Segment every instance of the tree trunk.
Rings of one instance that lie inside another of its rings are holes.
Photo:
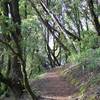
[[[22,55],[21,46],[20,48],[21,36],[21,28],[20,30],[21,19],[19,13],[19,3],[18,5],[19,0],[12,0],[12,2],[11,0],[9,4],[10,8],[10,11],[12,20],[14,25],[15,31],[11,31],[11,35],[13,40],[14,40],[16,47],[15,45],[14,50],[18,52],[19,55]],[[22,84],[23,76],[21,70],[21,64],[19,58],[18,59],[17,55],[12,54],[11,70],[11,73],[10,74],[13,82],[12,85],[13,83],[13,88],[12,88],[15,95],[16,96],[20,96],[21,92],[22,94],[23,88]]]
[[[10,3],[10,8],[12,19],[14,23],[16,30],[13,34],[12,32],[12,37],[15,42],[16,46],[15,50],[17,50],[18,54],[19,55],[13,55],[13,59],[12,68],[14,73],[11,73],[16,77],[16,81],[19,85],[20,83],[19,87],[20,85],[21,87],[20,88],[21,90],[23,88],[21,88],[23,86],[21,86],[21,81],[23,79],[26,90],[28,91],[31,96],[33,100],[37,100],[37,98],[32,91],[29,84],[27,76],[26,67],[26,63],[23,59],[23,57],[21,47],[20,45],[21,41],[21,31],[20,27],[21,21],[19,13],[19,3],[18,5],[19,1],[20,0],[12,0]],[[21,68],[21,64],[22,62],[22,66],[23,76],[22,75]]]
[[[94,9],[93,0],[87,0],[88,5],[91,15],[92,19],[94,23],[93,23],[98,35],[99,37],[100,35],[100,25],[98,17],[95,12]]]
[[[22,92],[22,87],[19,86],[21,86],[20,83],[16,83],[16,79],[15,81],[10,78],[6,77],[8,78],[4,77],[0,72],[0,82],[4,83],[4,84],[10,88],[14,94],[15,98],[17,99],[21,96]]]
[[[8,78],[9,76],[11,79],[11,83],[9,84],[13,85],[11,87],[12,89],[11,90],[13,91],[14,95],[19,97],[21,94],[23,90],[22,82],[22,78],[21,65],[19,62],[19,60],[17,56],[13,54],[12,54],[10,58],[9,59],[10,62],[8,63],[11,64],[7,66],[9,67],[10,65],[10,69],[8,68],[7,67],[8,71],[6,74],[7,76],[9,72],[10,74],[11,75],[6,77]],[[19,27],[21,22],[19,13],[18,4],[18,0],[13,0],[9,2],[5,1],[3,1],[2,4],[3,12],[7,19],[9,19],[9,12],[11,15],[11,17],[15,27],[16,31],[11,32],[11,34],[14,40],[17,44],[17,45],[15,49],[19,48],[18,47],[18,45],[20,37],[20,27]],[[8,35],[7,37],[4,33],[5,36],[3,37],[5,37],[5,41],[9,42],[12,41],[11,37]],[[3,24],[4,26],[1,27],[6,28],[4,27],[8,28],[9,26],[9,25],[5,20]],[[17,52],[18,50],[18,52],[22,50],[18,49]],[[5,32],[1,32],[3,33]],[[16,24],[18,25],[15,25]]]

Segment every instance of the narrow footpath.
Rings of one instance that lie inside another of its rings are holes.
[[[39,100],[77,100],[74,98],[72,98],[72,96],[77,90],[75,87],[70,84],[63,78],[54,70],[54,71],[47,72],[44,76],[44,77],[38,80],[36,80],[33,82],[31,83],[35,86],[32,88],[36,88],[38,92],[39,92],[42,97],[43,98]]]

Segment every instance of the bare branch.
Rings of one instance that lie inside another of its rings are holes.
[[[80,40],[81,39],[77,36],[73,34],[66,29],[65,28],[59,21],[57,17],[54,15],[56,14],[54,14],[50,11],[49,10],[41,0],[40,4],[41,2],[41,5],[47,14],[49,14],[55,22],[56,22],[63,32],[69,35],[75,39],[76,39]]]

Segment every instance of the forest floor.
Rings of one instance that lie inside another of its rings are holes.
[[[33,90],[34,88],[36,92],[37,90],[37,93],[42,97],[38,100],[78,100],[74,98],[73,99],[73,95],[76,93],[77,89],[68,82],[62,77],[60,75],[57,70],[56,68],[56,70],[52,70],[45,73],[41,75],[40,74],[40,78],[36,80],[31,80],[30,84]],[[21,100],[30,100],[32,99],[25,94],[27,93],[25,93]],[[5,98],[2,100],[14,100],[13,97],[9,97],[11,98]]]
[[[78,91],[73,85],[69,84],[70,83],[66,81],[68,80],[66,80],[61,76],[60,75],[58,72],[57,68],[56,70],[52,70],[46,73],[43,77],[43,78],[34,81],[30,84],[34,86],[31,87],[38,89],[37,90],[42,97],[43,98],[39,100],[75,100],[77,99],[73,98],[73,95]]]
[[[94,99],[95,97],[96,90],[97,90],[99,86],[100,88],[100,85],[97,85],[97,87],[91,85],[89,81],[89,84],[87,84],[88,82],[91,78],[88,77],[91,77],[90,72],[89,75],[87,74],[82,75],[78,73],[82,70],[79,69],[79,70],[74,69],[72,70],[73,67],[69,68],[68,67],[67,65],[68,72],[65,76],[65,78],[61,73],[65,71],[66,72],[67,72],[66,67],[60,68],[56,68],[48,71],[40,75],[39,76],[38,78],[34,80],[30,79],[29,82],[30,80],[30,85],[32,89],[32,90],[36,91],[37,95],[39,95],[41,98],[38,100],[100,100],[100,98],[98,99]],[[25,92],[20,100],[31,100],[31,99],[27,93]],[[1,99],[0,100],[14,100],[12,96],[9,97],[11,98],[7,98]],[[95,74],[99,77],[100,75],[98,75],[97,73]],[[96,80],[95,75],[92,75],[94,76],[94,80],[95,78]],[[98,83],[100,83],[99,79],[98,81],[97,79]],[[81,99],[83,95],[84,99]]]

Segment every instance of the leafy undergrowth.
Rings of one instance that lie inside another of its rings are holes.
[[[86,71],[88,70],[83,71],[82,67],[80,65],[77,65],[73,66],[62,71],[61,74],[66,80],[70,82],[70,84],[74,85],[78,90],[80,91],[76,93],[75,96],[78,96],[76,97],[80,99],[77,100],[100,100],[100,74],[99,72],[94,70],[95,71]]]

